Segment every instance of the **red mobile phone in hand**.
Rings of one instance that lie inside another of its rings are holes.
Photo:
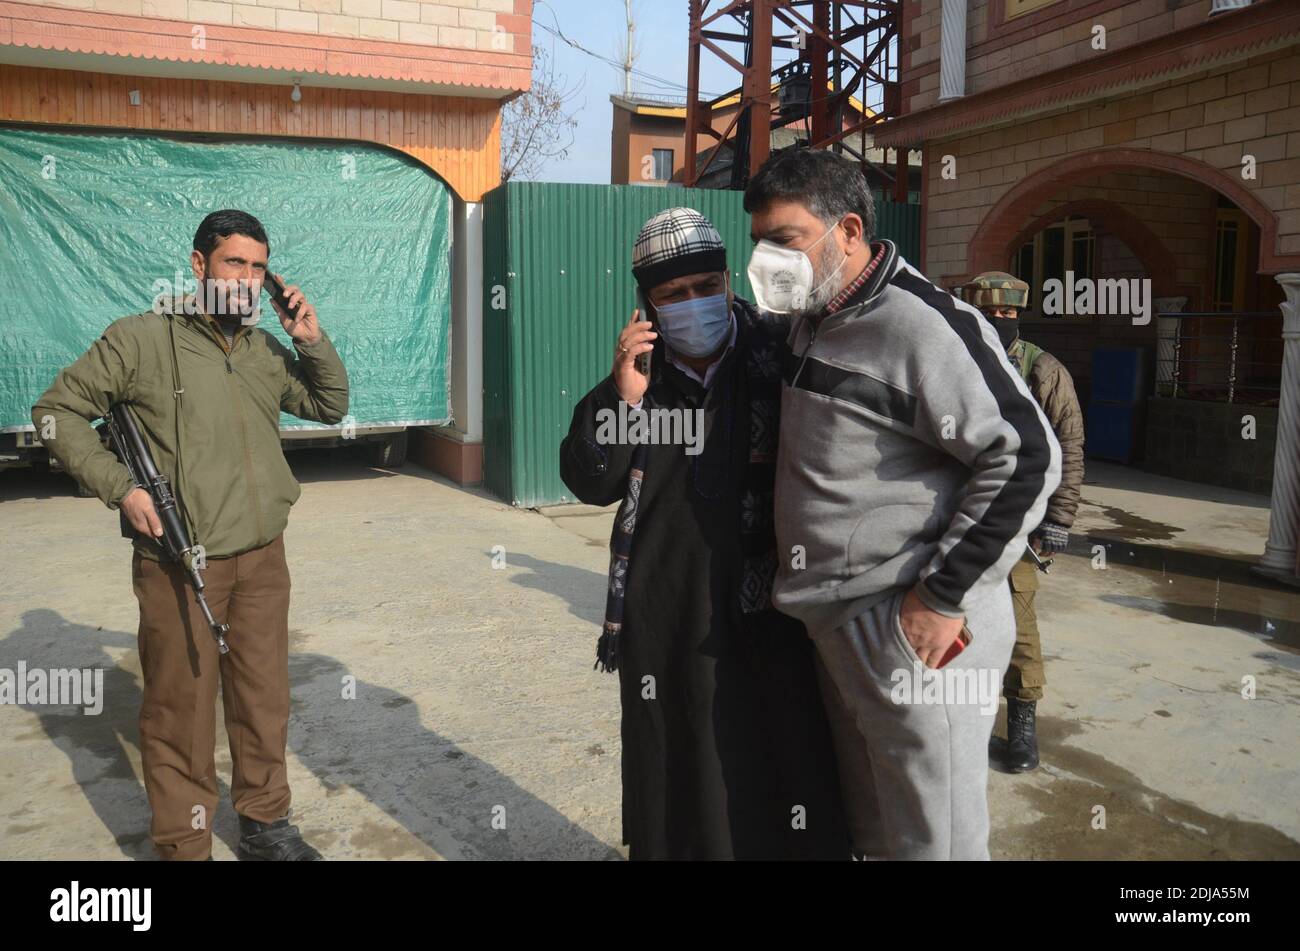
[[[941,659],[936,669],[944,667],[967,647],[973,639],[967,627],[963,624],[962,628],[958,636],[952,643]]]

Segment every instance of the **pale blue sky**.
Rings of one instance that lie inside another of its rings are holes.
[[[564,76],[569,87],[581,80],[583,87],[575,102],[578,124],[569,158],[549,163],[536,177],[542,181],[608,183],[610,174],[610,143],[612,116],[609,94],[623,92],[624,72],[566,44],[545,29],[558,26],[565,36],[589,50],[620,62],[622,43],[626,35],[625,0],[535,0],[533,42],[553,53],[556,72]],[[633,76],[635,94],[685,96],[688,43],[688,0],[633,0],[639,56],[635,69],[677,85],[665,86],[647,77]],[[705,93],[722,93],[738,85],[739,76],[713,55],[703,56],[701,84]],[[719,25],[730,32],[731,20]]]

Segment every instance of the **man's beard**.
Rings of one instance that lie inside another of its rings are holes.
[[[844,254],[835,242],[829,240],[826,245],[817,251],[817,259],[814,263],[813,287],[805,301],[804,306],[793,311],[794,316],[807,317],[819,314],[825,307],[839,292],[838,281],[831,277],[843,266]]]
[[[206,313],[223,324],[229,323],[242,326],[256,323],[259,315],[260,307],[259,295],[253,292],[249,286],[241,286],[235,281],[208,278],[203,281],[201,287],[204,296],[203,307]]]

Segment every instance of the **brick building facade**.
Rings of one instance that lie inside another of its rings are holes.
[[[0,0],[0,121],[120,128],[178,133],[198,132],[356,139],[403,150],[445,179],[462,199],[473,202],[499,182],[500,104],[530,87],[531,75],[531,0],[444,0],[435,4],[395,0],[260,0],[256,4],[213,0]],[[286,88],[298,82],[299,98],[290,102]]]
[[[1133,461],[1166,474],[1254,490],[1293,496],[1300,442],[1289,388],[1300,368],[1286,358],[1296,330],[1292,313],[1300,299],[1300,4],[1276,0],[1231,5],[1214,0],[916,0],[903,4],[900,44],[903,114],[879,128],[877,146],[923,148],[923,269],[936,282],[952,288],[989,269],[1008,270],[1031,282],[1031,305],[1022,322],[1024,336],[1059,356],[1075,376],[1087,414],[1101,389],[1091,377],[1098,350],[1136,348],[1141,392],[1132,413]],[[1146,323],[1112,316],[1048,316],[1041,304],[1045,281],[1071,271],[1078,277],[1149,280],[1158,315]],[[1286,501],[1290,535],[1278,540],[1294,572],[1296,505]],[[1239,436],[1245,415],[1256,422],[1253,439]],[[1174,317],[1175,312],[1223,316]]]
[[[483,195],[500,183],[501,105],[531,88],[531,0],[30,0],[0,0],[0,123],[40,125],[88,132],[125,129],[141,134],[233,137],[245,140],[308,139],[356,142],[399,150],[439,178],[452,193],[453,261],[449,371],[452,426],[414,430],[411,452],[419,460],[463,483],[480,481],[482,468],[482,318],[481,259]]]

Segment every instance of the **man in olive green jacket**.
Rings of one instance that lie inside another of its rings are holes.
[[[963,299],[980,309],[997,332],[1011,362],[1043,410],[1061,447],[1061,482],[1050,498],[1041,524],[1030,533],[1028,542],[1034,553],[1044,558],[1066,549],[1079,504],[1084,472],[1084,445],[1085,423],[1070,373],[1055,357],[1019,336],[1019,312],[1027,306],[1029,285],[1007,272],[993,271],[981,274],[961,288]],[[1016,627],[1016,641],[1004,681],[1004,694],[1008,700],[1007,739],[1003,746],[995,736],[990,744],[990,754],[1008,772],[1019,773],[1036,769],[1040,762],[1036,733],[1036,703],[1043,698],[1046,683],[1035,603],[1039,582],[1035,559],[1027,552],[1013,567],[1009,576]]]
[[[139,732],[144,778],[153,814],[150,834],[164,859],[207,859],[211,853],[211,819],[218,803],[214,756],[216,694],[220,683],[233,763],[232,799],[241,824],[240,852],[262,859],[313,860],[321,857],[288,822],[290,798],[285,761],[289,699],[287,659],[289,579],[282,534],[300,489],[280,449],[279,412],[328,423],[342,422],[349,404],[346,369],[299,288],[287,287],[287,309],[275,308],[295,353],[254,323],[270,245],[260,221],[244,212],[228,210],[207,215],[195,235],[191,263],[200,293],[175,301],[157,300],[153,311],[116,320],[84,355],[62,371],[31,411],[37,429],[52,433],[44,445],[77,481],[123,513],[135,531],[132,577],[140,609],[139,647],[144,683]],[[148,492],[134,485],[126,467],[103,446],[89,423],[123,400],[132,405],[159,471],[169,479],[193,542],[202,548],[207,599],[215,616],[229,625],[230,654],[219,655],[182,567],[170,560],[157,540],[163,532]]]

